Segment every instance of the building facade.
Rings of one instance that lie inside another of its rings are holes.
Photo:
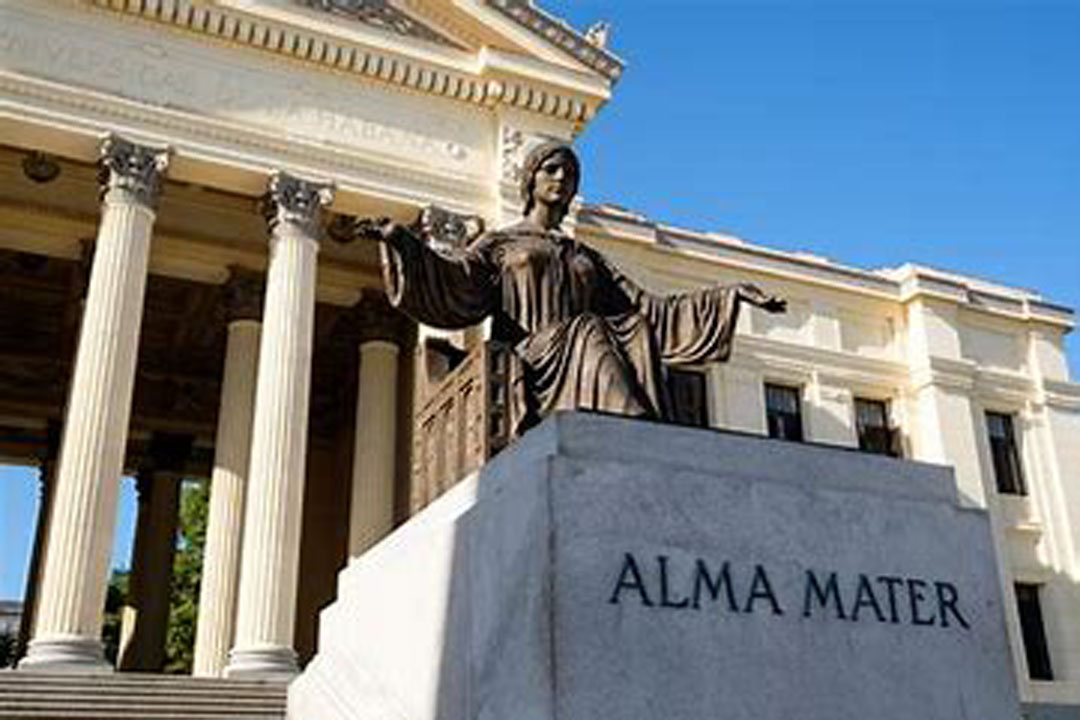
[[[314,652],[317,610],[333,598],[336,572],[468,468],[468,462],[434,472],[421,417],[461,361],[485,346],[484,328],[446,335],[417,327],[382,301],[377,247],[340,231],[353,217],[389,217],[408,222],[432,205],[495,227],[519,214],[518,181],[525,152],[544,138],[572,139],[612,97],[623,63],[604,48],[602,27],[582,35],[523,0],[0,0],[0,451],[8,462],[39,464],[43,499],[26,602],[22,669],[46,671],[107,671],[99,639],[119,483],[125,474],[139,481],[139,517],[119,669],[161,669],[179,479],[205,478],[212,486],[195,657],[196,676],[289,677]],[[962,502],[991,512],[1020,692],[1026,702],[1080,707],[1080,384],[1070,382],[1063,343],[1074,313],[1034,293],[920,266],[866,272],[807,255],[769,250],[734,237],[672,228],[616,206],[580,204],[567,225],[650,289],[663,292],[718,282],[752,281],[789,298],[787,315],[744,314],[734,356],[728,364],[688,369],[673,380],[687,421],[954,465]],[[441,425],[439,447],[482,443],[466,412]]]

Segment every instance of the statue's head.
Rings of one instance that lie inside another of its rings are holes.
[[[524,214],[528,215],[537,202],[541,202],[557,206],[565,213],[578,190],[580,179],[580,161],[570,145],[556,141],[548,141],[537,146],[530,151],[525,160],[521,183],[521,196],[525,204]]]

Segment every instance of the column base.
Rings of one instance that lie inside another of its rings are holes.
[[[224,673],[226,678],[243,679],[256,679],[288,681],[299,674],[296,652],[291,648],[276,646],[264,646],[266,647],[243,649],[235,648],[229,652],[229,661]]]
[[[18,670],[41,672],[91,674],[106,674],[114,672],[114,668],[105,660],[103,645],[99,640],[73,636],[57,638],[47,638],[31,640],[26,656],[19,661]]]

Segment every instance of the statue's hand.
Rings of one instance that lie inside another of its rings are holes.
[[[738,286],[738,294],[741,299],[766,311],[772,313],[781,313],[786,312],[787,306],[787,302],[784,298],[774,295],[768,295],[759,287],[751,283],[740,283]]]
[[[763,309],[770,313],[779,314],[786,313],[787,309],[787,300],[779,296],[770,296],[759,306]]]
[[[411,241],[415,242],[415,238],[409,229],[405,226],[388,218],[363,218],[355,220],[352,230],[353,237],[371,241],[385,242],[395,248],[399,248]]]

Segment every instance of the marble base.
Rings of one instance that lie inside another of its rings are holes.
[[[957,720],[1015,720],[1019,713],[988,516],[979,510],[961,508],[950,469],[843,450],[593,415],[565,414],[550,419],[346,568],[340,576],[338,600],[321,615],[319,653],[289,689],[290,720],[347,718],[573,720],[696,720],[707,717],[752,720]]]
[[[105,660],[103,646],[101,641],[78,637],[68,638],[49,638],[33,640],[29,643],[26,656],[19,661],[18,670],[64,674],[106,674],[114,672],[114,668]]]
[[[282,681],[289,681],[299,673],[296,652],[290,647],[264,647],[251,649],[234,649],[229,652],[229,662],[225,669],[225,678],[240,679]]]

